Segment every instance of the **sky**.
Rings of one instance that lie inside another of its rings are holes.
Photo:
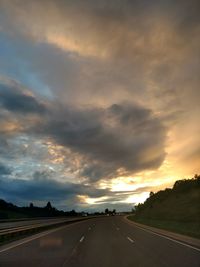
[[[58,209],[69,210],[101,211],[107,208],[121,211],[130,210],[137,204],[144,201],[149,195],[150,190],[154,192],[172,186],[177,179],[191,178],[200,171],[200,126],[199,122],[200,112],[200,18],[199,13],[200,5],[198,0],[95,0],[42,0],[0,0],[0,197],[21,206],[32,202],[36,205],[43,206],[49,201]]]

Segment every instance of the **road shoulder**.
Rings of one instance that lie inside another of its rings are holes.
[[[149,231],[156,234],[160,235],[164,237],[170,238],[175,240],[186,244],[194,247],[198,249],[200,249],[200,239],[195,238],[191,237],[176,233],[172,232],[166,230],[153,227],[138,223],[131,220],[127,218],[128,216],[123,217],[124,221],[130,225],[133,225],[144,230]]]

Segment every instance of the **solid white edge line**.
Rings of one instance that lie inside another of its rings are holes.
[[[80,242],[84,242],[83,241],[85,237],[83,235],[80,240]]]
[[[134,226],[136,227],[147,232],[158,236],[174,242],[182,245],[195,250],[199,252],[200,252],[200,249],[190,245],[174,239],[161,234],[155,233],[154,231],[148,230],[142,227],[135,225]]]
[[[126,238],[132,243],[134,243],[134,241],[129,237]]]

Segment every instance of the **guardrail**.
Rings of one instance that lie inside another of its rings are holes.
[[[70,220],[66,220],[58,222],[43,223],[33,225],[23,226],[14,227],[0,230],[0,241],[2,242],[9,239],[28,234],[32,234],[36,232],[38,232],[49,229],[55,227],[61,226],[74,223],[74,222],[78,222],[80,221],[94,218],[94,216],[90,217],[84,217],[75,218]]]

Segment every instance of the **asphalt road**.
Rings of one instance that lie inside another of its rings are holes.
[[[62,267],[66,266],[97,267],[147,267],[200,267],[200,250],[165,238],[143,230],[127,223],[122,217],[115,216],[111,217],[97,218],[76,223],[54,230],[49,233],[42,233],[39,238],[32,237],[25,241],[21,240],[14,246],[11,244],[5,248],[0,248],[0,267],[12,266],[29,267],[33,266],[40,267]]]

